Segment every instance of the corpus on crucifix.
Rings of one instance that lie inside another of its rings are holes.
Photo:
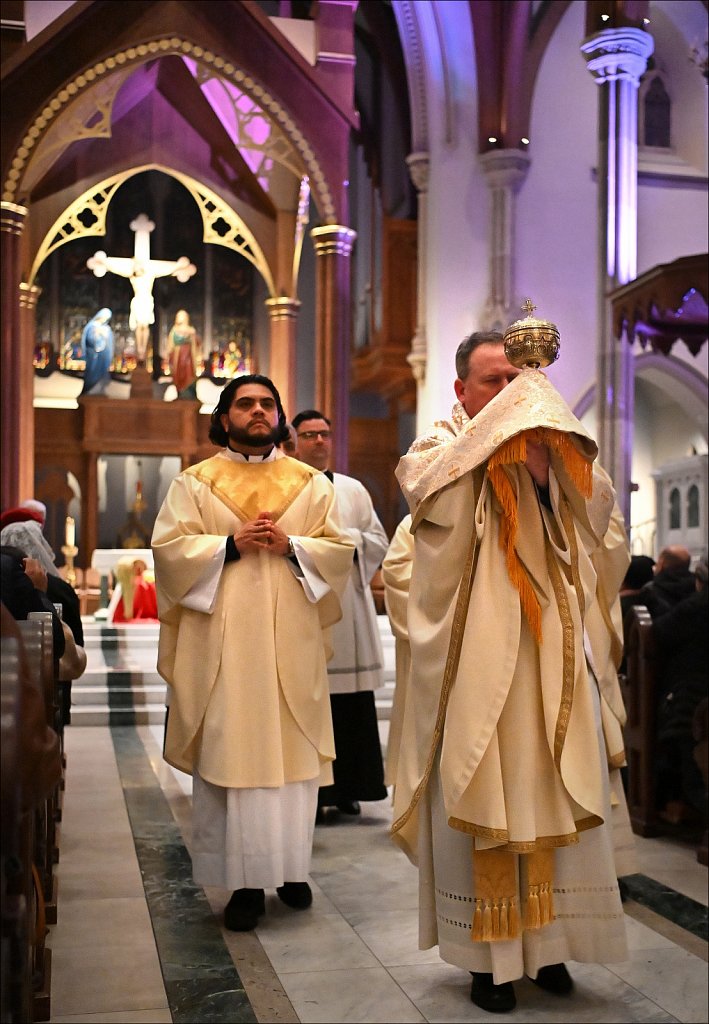
[[[175,276],[182,284],[196,273],[196,268],[185,255],[174,261],[150,259],[150,234],[156,226],[143,212],[129,224],[135,235],[134,258],[110,257],[103,251],[98,251],[87,260],[87,265],[97,277],[103,277],[108,272],[130,279],[134,294],[130,307],[129,325],[135,336],[136,350],[139,365],[144,365],[151,325],[155,322],[153,293],[153,284],[157,277]]]

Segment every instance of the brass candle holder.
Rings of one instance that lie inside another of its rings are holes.
[[[76,573],[74,567],[74,560],[78,552],[78,547],[66,544],[61,547],[61,551],[65,558],[67,568],[66,575],[66,580],[74,589],[76,585]]]
[[[521,308],[527,312],[526,317],[511,324],[504,333],[504,349],[508,361],[518,368],[540,369],[549,365],[558,358],[560,343],[559,331],[553,323],[535,318],[532,314],[536,307],[528,297]]]

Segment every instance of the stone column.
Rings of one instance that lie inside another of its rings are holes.
[[[33,450],[25,446],[22,432],[27,418],[26,401],[26,378],[32,375],[32,350],[24,353],[20,344],[21,334],[20,292],[21,272],[21,237],[27,213],[27,208],[3,200],[0,206],[0,298],[2,313],[0,352],[1,383],[0,388],[0,413],[2,429],[3,458],[0,462],[0,506],[4,509],[13,507],[33,493],[33,483],[30,479],[30,490],[24,494],[28,476],[33,472]],[[28,415],[33,415],[31,401]]]
[[[406,159],[412,181],[417,191],[418,210],[417,223],[417,304],[415,333],[411,343],[411,350],[407,358],[417,385],[417,394],[425,383],[427,355],[426,315],[427,239],[427,195],[430,160],[428,152],[416,152],[409,155]],[[422,405],[417,400],[417,409]]]
[[[203,247],[204,259],[204,302],[202,344],[202,353],[205,358],[211,352],[213,343],[213,245],[205,242]]]
[[[276,297],[265,300],[270,319],[270,360],[269,375],[279,391],[287,417],[292,418],[296,413],[296,332],[299,309],[301,304],[299,300],[286,297]]]
[[[333,469],[346,473],[348,460],[349,382],[351,329],[350,291],[351,285],[351,271],[350,258],[356,235],[356,231],[341,225],[325,225],[311,230],[316,256],[316,272],[315,407],[319,408],[331,419],[334,436],[333,449]]]
[[[86,455],[86,493],[82,495],[82,536],[80,542],[84,552],[84,567],[89,568],[91,555],[98,545],[99,486],[98,475],[98,453],[90,451]],[[86,411],[82,409],[82,414]]]
[[[597,306],[598,328],[596,402],[599,460],[612,478],[626,523],[630,522],[631,467],[634,409],[634,374],[632,345],[614,337],[611,304],[607,294],[636,278],[637,232],[637,95],[639,81],[654,47],[652,36],[640,29],[624,27],[602,30],[585,40],[581,48],[589,70],[599,86],[597,286]]]
[[[34,376],[33,357],[36,340],[36,308],[38,299],[42,289],[34,284],[30,286],[23,282],[19,285],[20,327],[20,349],[24,356],[21,376],[17,384],[20,395],[21,421],[21,438],[24,451],[20,469],[20,495],[32,496],[35,490],[34,477],[35,430],[34,417]]]
[[[526,177],[530,163],[530,157],[526,152],[516,149],[501,149],[484,152],[479,158],[491,192],[490,258],[489,262],[490,284],[485,313],[485,328],[492,330],[504,331],[515,317],[519,304],[515,295],[515,197]]]

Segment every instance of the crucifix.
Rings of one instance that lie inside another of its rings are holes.
[[[155,229],[155,224],[143,212],[129,224],[135,235],[134,258],[110,257],[103,251],[98,251],[87,260],[87,265],[97,277],[103,277],[108,272],[130,279],[134,294],[130,307],[129,327],[134,333],[139,366],[144,366],[151,325],[155,322],[153,293],[153,284],[157,277],[174,276],[183,284],[196,273],[196,268],[185,255],[174,261],[150,259],[150,233]]]

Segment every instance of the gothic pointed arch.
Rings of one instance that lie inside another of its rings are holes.
[[[178,180],[187,190],[195,201],[202,220],[204,242],[223,246],[245,257],[261,273],[271,297],[275,295],[274,276],[264,254],[250,229],[228,203],[207,187],[189,176],[168,167],[152,164],[137,167],[99,182],[81,194],[57,219],[46,234],[35,256],[27,283],[30,288],[43,261],[63,245],[78,238],[106,235],[106,219],[112,198],[123,183],[129,178],[148,170],[160,171]]]
[[[13,96],[3,134],[2,201],[15,203],[29,198],[24,178],[36,150],[68,108],[89,91],[127,70],[164,56],[175,55],[193,60],[204,74],[216,74],[254,100],[285,137],[310,177],[315,204],[324,223],[347,222],[347,140],[355,112],[347,112],[331,99],[306,61],[277,32],[256,6],[230,2],[207,6],[198,19],[192,5],[171,2],[122,5],[98,1],[62,18],[28,47],[22,61],[9,59],[4,70],[2,89]],[[263,81],[263,67],[268,67],[272,84]],[[42,62],[42,75],[36,74],[38,62]],[[96,123],[83,128],[96,131]]]

